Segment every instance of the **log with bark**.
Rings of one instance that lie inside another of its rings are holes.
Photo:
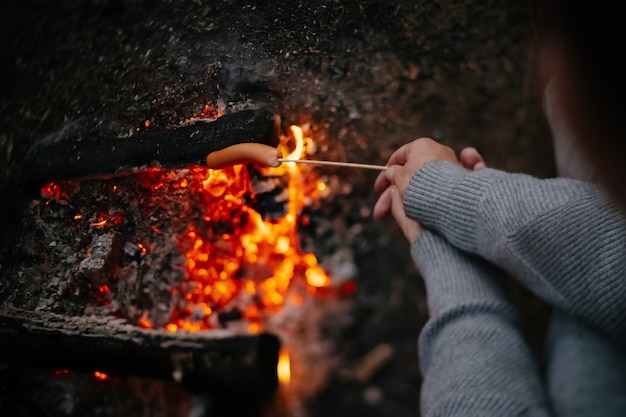
[[[66,129],[36,142],[26,155],[19,178],[24,183],[66,179],[88,176],[113,174],[148,166],[157,166],[174,169],[194,164],[203,164],[207,154],[231,145],[244,142],[255,142],[276,145],[278,117],[267,110],[244,110],[223,115],[211,122],[196,121],[177,128],[146,132],[123,138],[110,136],[88,130],[74,129]]]
[[[41,313],[4,306],[0,309],[0,358],[5,363],[52,369],[86,372],[98,371],[113,376],[128,376],[178,381],[193,392],[203,393],[225,397],[243,397],[263,401],[272,397],[278,385],[277,373],[278,353],[281,343],[276,336],[268,333],[245,335],[222,329],[194,332],[180,332],[172,333],[162,330],[141,328],[112,317],[69,317],[49,312]]]

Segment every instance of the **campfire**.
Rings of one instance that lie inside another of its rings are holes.
[[[259,396],[288,402],[309,397],[302,413],[285,413],[291,417],[359,415],[418,415],[421,378],[415,342],[428,317],[425,291],[398,226],[372,219],[375,172],[316,166],[300,170],[326,186],[322,191],[311,181],[296,221],[296,235],[278,236],[269,249],[257,234],[286,222],[288,174],[249,165],[213,172],[252,190],[231,193],[245,204],[218,226],[202,217],[218,218],[207,202],[223,200],[207,193],[202,186],[210,174],[204,164],[207,154],[246,141],[279,147],[281,136],[288,137],[284,156],[296,149],[290,125],[302,126],[304,136],[315,139],[302,158],[382,164],[401,145],[418,136],[429,136],[457,150],[474,145],[498,169],[547,177],[554,175],[551,137],[528,70],[536,63],[527,6],[513,2],[335,2],[308,0],[296,2],[201,2],[185,0],[161,2],[99,0],[84,2],[14,2],[3,15],[3,94],[0,103],[0,241],[0,415],[50,416],[163,416],[236,415],[234,407]],[[285,253],[271,255],[266,266],[250,261],[252,242],[258,251],[293,250],[293,276],[283,293]],[[330,281],[328,287],[307,283],[307,260],[316,264]],[[252,235],[238,257],[235,236]],[[525,298],[531,316],[543,318]],[[272,116],[282,116],[280,130],[275,129]],[[278,382],[284,371],[291,382]],[[259,233],[252,228],[259,215]],[[216,411],[216,398],[225,405]]]
[[[277,388],[297,390],[296,396],[311,396],[325,378],[332,361],[327,357],[324,368],[310,369],[324,352],[316,348],[312,354],[299,339],[315,338],[321,314],[312,312],[320,303],[335,302],[341,295],[355,292],[353,281],[334,277],[332,269],[321,265],[314,251],[303,249],[304,239],[315,239],[315,213],[330,189],[312,165],[285,162],[276,168],[250,164],[230,166],[219,170],[196,164],[177,169],[152,167],[95,178],[86,177],[49,181],[41,187],[39,197],[32,200],[25,221],[36,222],[37,241],[40,262],[19,265],[14,272],[19,278],[3,289],[2,326],[6,329],[4,353],[15,362],[55,369],[56,375],[74,371],[89,371],[99,380],[108,380],[110,376],[155,377],[222,394],[235,390],[271,398]],[[316,144],[307,128],[294,125],[278,137],[277,149],[290,160],[304,159],[315,153]],[[33,362],[25,341],[34,341],[54,354]],[[131,352],[97,345],[100,341],[121,345],[133,340]],[[44,290],[33,296],[34,279],[48,280]],[[205,364],[207,352],[228,365]],[[71,340],[58,346],[52,339],[60,334]],[[81,354],[85,347],[98,353],[90,357]],[[193,357],[190,362],[177,359],[181,354]],[[83,334],[91,332],[92,345]]]
[[[277,168],[261,168],[259,172],[253,167],[237,165],[221,170],[213,170],[198,166],[176,171],[152,170],[140,179],[142,188],[158,194],[174,195],[185,203],[180,214],[184,219],[195,219],[181,234],[178,229],[173,237],[177,242],[180,253],[184,255],[185,280],[173,290],[171,315],[166,322],[145,312],[136,322],[146,328],[161,327],[173,333],[179,330],[195,331],[226,327],[229,321],[244,319],[249,333],[258,333],[264,330],[264,317],[281,309],[293,279],[306,279],[307,293],[312,294],[330,284],[329,276],[319,265],[314,254],[301,252],[298,240],[298,228],[307,222],[302,210],[318,201],[327,186],[315,176],[315,172],[290,163]],[[282,136],[279,148],[294,158],[301,158],[312,145],[312,138],[304,137],[301,127],[291,126],[292,136]],[[136,245],[144,258],[148,251],[145,245],[154,246],[155,239],[154,234],[163,232],[156,226],[151,228],[152,234],[144,237]],[[120,215],[113,212],[110,217],[88,225],[92,227],[107,227],[112,230],[122,222]],[[277,212],[263,213],[263,199],[274,198]],[[43,195],[54,185],[49,184],[44,188]],[[251,178],[249,170],[256,176]]]

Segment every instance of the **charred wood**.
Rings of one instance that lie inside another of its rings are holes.
[[[36,313],[4,306],[0,314],[0,358],[5,363],[52,369],[85,372],[99,371],[112,376],[127,376],[177,381],[191,391],[210,395],[246,397],[256,401],[263,401],[272,397],[278,385],[276,370],[280,340],[273,334],[244,335],[221,329],[190,333],[186,332],[170,333],[164,330],[145,329],[131,325],[119,319],[99,317],[67,317],[52,313]]]
[[[267,110],[244,110],[238,112],[226,114],[210,122],[197,121],[177,128],[142,133],[123,138],[107,136],[97,132],[64,130],[41,140],[33,145],[25,157],[20,180],[26,183],[66,179],[95,175],[114,174],[120,171],[135,169],[148,166],[157,166],[174,169],[194,164],[204,164],[207,154],[231,145],[244,142],[257,142],[276,145],[276,117]]]

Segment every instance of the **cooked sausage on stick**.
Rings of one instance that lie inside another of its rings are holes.
[[[386,166],[343,162],[312,160],[284,159],[279,150],[270,146],[258,143],[240,143],[209,154],[206,159],[207,167],[214,169],[220,169],[239,164],[254,163],[271,167],[278,167],[283,162],[305,163],[310,164],[340,166],[358,168],[381,170],[387,169]]]
[[[277,148],[258,143],[240,143],[209,154],[206,158],[207,167],[214,169],[221,169],[229,166],[248,163],[256,163],[267,166],[274,167],[278,167],[282,162],[278,160],[283,157],[281,153]]]

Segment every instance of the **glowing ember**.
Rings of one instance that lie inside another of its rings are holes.
[[[90,227],[103,227],[111,225],[120,225],[124,220],[124,216],[122,212],[118,211],[112,211],[110,212],[99,212],[95,217],[96,221],[90,223]],[[79,215],[74,217],[75,220],[79,220],[83,217]]]
[[[144,315],[139,320],[139,326],[143,328],[152,328],[152,324],[148,318]]]
[[[98,371],[95,371],[94,374],[95,377],[100,380],[105,380],[109,378],[110,377],[106,374]]]
[[[330,286],[330,279],[313,254],[300,251],[298,227],[310,225],[310,219],[303,215],[304,209],[318,199],[328,189],[310,167],[302,164],[284,163],[276,168],[237,165],[221,170],[212,170],[197,164],[179,171],[150,167],[138,174],[133,186],[143,193],[138,202],[124,185],[111,187],[114,197],[107,196],[107,205],[99,203],[97,208],[77,209],[75,192],[80,188],[67,182],[45,184],[41,189],[41,198],[48,203],[66,207],[66,219],[76,227],[87,227],[93,235],[110,232],[133,233],[140,222],[149,232],[133,237],[136,251],[130,241],[124,257],[138,257],[133,262],[153,261],[164,249],[154,243],[170,236],[182,256],[182,262],[175,265],[177,274],[183,269],[184,281],[179,275],[168,289],[171,293],[170,305],[164,316],[156,317],[147,310],[132,319],[142,328],[163,328],[169,332],[202,330],[225,326],[225,322],[242,319],[247,322],[239,324],[253,334],[263,332],[266,318],[281,309],[287,298],[297,304],[303,303],[296,291],[289,291],[295,281],[298,289],[310,294],[317,294],[319,289]],[[314,144],[299,126],[291,126],[290,135],[280,137],[279,150],[290,159],[301,159]],[[253,191],[252,181],[268,181],[280,195],[274,202],[281,211],[265,218],[255,207],[262,207],[260,199]],[[97,301],[109,306],[116,297],[115,280],[107,284],[94,287],[90,291]],[[189,223],[185,218],[177,219],[175,230],[162,222],[174,201],[178,211],[171,212],[191,216]],[[129,204],[138,209],[134,212],[128,212],[118,207],[128,207],[127,196],[134,199]],[[159,239],[151,240],[150,235],[160,234]],[[202,112],[213,115],[212,107]],[[251,180],[249,172],[255,173]]]
[[[46,199],[48,203],[53,200],[58,202],[63,200],[67,200],[69,197],[67,193],[63,190],[61,186],[53,182],[49,182],[43,186],[40,190],[40,194],[43,199]]]
[[[203,229],[192,227],[181,237],[180,245],[187,259],[186,268],[190,279],[182,289],[187,306],[175,312],[175,319],[166,327],[169,332],[181,329],[192,331],[214,327],[215,321],[210,318],[212,314],[232,303],[240,309],[242,317],[252,322],[247,328],[252,334],[262,331],[261,321],[263,314],[276,311],[283,305],[288,288],[295,276],[306,277],[306,282],[313,287],[327,287],[331,282],[325,271],[319,267],[315,255],[300,253],[297,233],[298,219],[307,199],[316,198],[326,186],[313,175],[303,172],[294,164],[285,164],[277,168],[263,168],[265,174],[287,178],[288,205],[286,214],[280,219],[266,220],[248,204],[251,194],[251,186],[247,169],[242,166],[235,166],[220,170],[196,170],[191,181],[184,180],[177,184],[181,187],[189,187],[203,199],[208,209],[204,217],[205,225]],[[283,137],[279,146],[283,154],[295,159],[301,158],[312,139],[304,137],[301,127],[291,126],[293,138]]]
[[[147,254],[147,250],[143,244],[141,243],[137,243],[137,247],[141,250],[141,255],[142,257],[146,255]]]
[[[357,291],[357,287],[355,283],[350,281],[348,282],[347,282],[342,285],[342,289],[345,294],[353,294]]]
[[[291,378],[290,359],[287,349],[282,348],[279,353],[277,368],[277,373],[279,381],[282,385],[289,384]]]
[[[183,125],[197,121],[213,121],[219,118],[224,114],[224,110],[215,103],[207,103],[201,110],[197,112],[191,117],[187,119],[183,122]]]
[[[325,287],[329,286],[330,282],[329,278],[323,270],[318,267],[313,266],[306,270],[306,275],[307,283],[314,287]]]

